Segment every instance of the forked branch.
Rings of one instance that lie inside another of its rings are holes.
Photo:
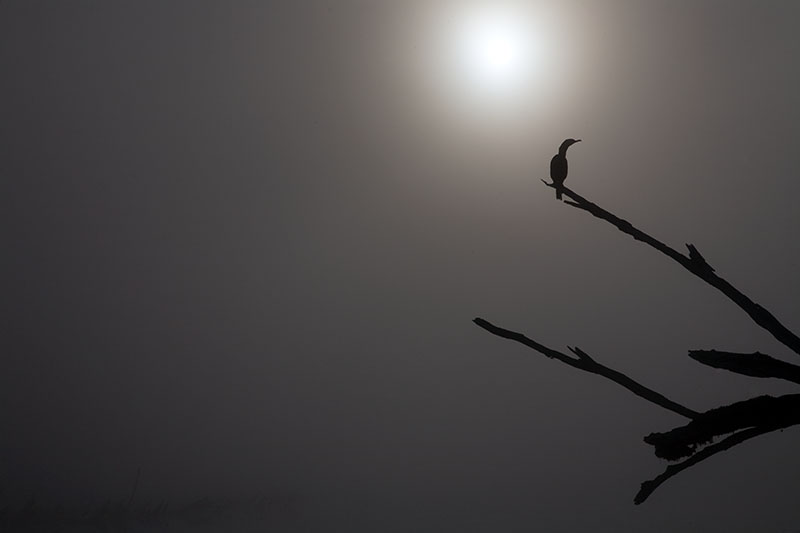
[[[692,419],[701,414],[667,398],[663,395],[642,385],[620,372],[599,363],[577,347],[569,348],[577,357],[571,357],[563,353],[547,347],[531,339],[520,333],[512,331],[496,326],[481,318],[476,318],[472,321],[480,327],[495,335],[518,342],[533,349],[546,356],[583,371],[599,375],[617,383],[640,397],[665,409],[669,410],[687,418]]]
[[[643,482],[639,491],[634,499],[634,503],[638,505],[644,502],[661,484],[682,471],[703,461],[720,452],[727,450],[752,438],[788,427],[791,423],[783,425],[762,425],[746,429],[735,433],[719,442],[706,447],[680,463],[669,465],[664,472],[653,479]]]
[[[656,456],[672,461],[693,455],[697,447],[710,442],[717,437],[751,427],[762,426],[777,426],[784,427],[800,423],[800,393],[775,397],[764,395],[709,410],[696,417],[689,423],[666,432],[652,433],[644,438],[645,442],[654,446]]]
[[[574,368],[606,377],[652,403],[690,419],[688,424],[663,433],[653,433],[645,437],[645,442],[654,446],[657,456],[670,460],[689,458],[670,466],[659,476],[643,483],[634,501],[639,504],[646,500],[659,485],[680,472],[716,454],[757,436],[800,423],[800,394],[778,397],[762,396],[699,413],[667,398],[661,394],[638,383],[622,373],[599,363],[577,347],[569,348],[575,358],[547,347],[519,333],[496,326],[481,318],[475,318],[474,323],[492,334],[521,343],[550,358],[556,359]],[[800,355],[800,338],[784,326],[768,311],[750,299],[717,274],[694,245],[687,243],[688,255],[683,254],[636,228],[630,223],[597,206],[563,185],[559,185],[558,190],[569,198],[565,203],[585,211],[612,224],[621,231],[665,254],[693,274],[723,293],[749,315],[751,319],[796,353]],[[750,354],[697,350],[689,352],[690,357],[706,365],[756,377],[775,377],[800,383],[800,366],[796,366],[757,352]],[[723,441],[710,444],[714,439],[729,434]],[[556,186],[542,180],[549,188]]]

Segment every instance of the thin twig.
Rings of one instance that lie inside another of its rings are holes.
[[[570,349],[577,355],[577,359],[542,345],[520,333],[498,327],[481,318],[475,318],[473,322],[487,331],[495,335],[518,342],[535,350],[550,358],[555,359],[575,368],[605,377],[617,383],[642,398],[663,408],[690,419],[697,417],[699,413],[667,398],[661,394],[640,384],[622,373],[598,363],[587,354],[576,347]]]

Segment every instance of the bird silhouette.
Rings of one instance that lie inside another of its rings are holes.
[[[580,139],[576,140],[570,138],[563,141],[559,148],[558,154],[557,154],[551,159],[550,168],[550,176],[556,188],[556,199],[562,199],[562,192],[561,188],[568,174],[568,163],[566,157],[567,150],[571,145],[581,141]]]

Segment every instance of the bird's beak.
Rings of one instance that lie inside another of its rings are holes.
[[[578,142],[581,142],[581,139],[579,139],[575,140],[576,144]]]

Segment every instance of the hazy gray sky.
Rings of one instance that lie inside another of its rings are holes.
[[[4,244],[2,367],[0,374],[0,486],[3,499],[27,496],[83,502],[125,497],[140,466],[142,499],[181,499],[266,492],[297,494],[310,522],[355,531],[793,531],[800,526],[800,433],[796,428],[750,441],[669,481],[641,508],[631,504],[640,483],[665,468],[641,438],[683,422],[613,385],[491,336],[470,323],[478,315],[558,349],[574,345],[698,411],[752,396],[793,390],[780,382],[745,378],[699,366],[686,356],[687,349],[758,350],[792,361],[792,355],[719,294],[660,255],[560,201],[539,181],[564,137],[584,139],[571,149],[568,186],[675,247],[694,242],[718,272],[796,331],[800,330],[800,179],[800,61],[800,3],[719,1],[529,2],[516,5],[539,31],[539,60],[520,89],[502,96],[479,91],[448,62],[446,29],[467,8],[458,2],[8,1],[0,3],[0,167]]]

